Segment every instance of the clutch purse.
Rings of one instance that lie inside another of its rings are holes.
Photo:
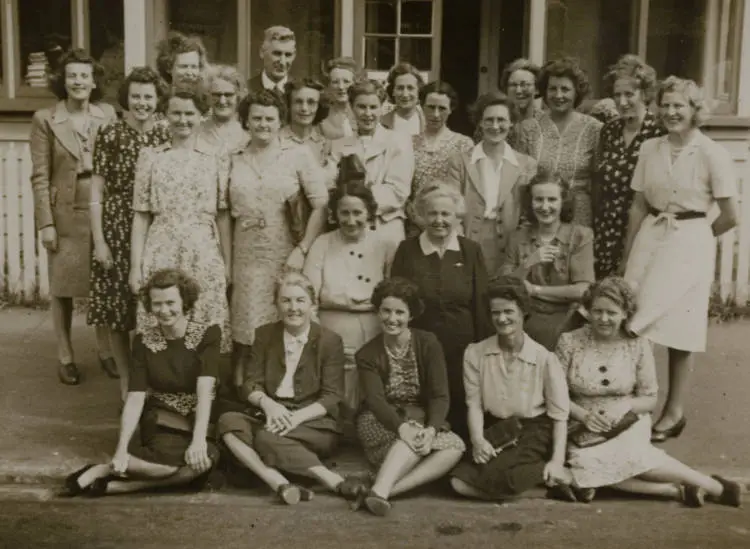
[[[155,417],[155,421],[156,425],[175,431],[181,432],[192,433],[193,431],[193,425],[192,418],[184,416],[176,412],[159,407],[155,407],[153,412]]]
[[[285,212],[292,237],[295,245],[299,244],[304,238],[308,222],[313,209],[309,200],[303,190],[299,190],[285,201]]]
[[[497,450],[499,450],[516,444],[520,438],[523,428],[519,418],[506,418],[498,421],[484,431],[484,438]]]
[[[639,420],[639,416],[632,411],[628,411],[619,422],[608,431],[603,433],[595,433],[588,430],[581,423],[580,430],[575,431],[570,435],[569,440],[576,446],[580,448],[588,448],[605,442],[617,436],[628,429]]]

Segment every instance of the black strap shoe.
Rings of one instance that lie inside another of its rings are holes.
[[[78,385],[81,381],[81,374],[76,364],[71,362],[66,364],[59,364],[58,369],[58,377],[61,382],[66,385]]]

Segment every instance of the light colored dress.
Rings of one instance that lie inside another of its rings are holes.
[[[142,257],[142,276],[144,281],[157,270],[167,268],[179,268],[197,281],[201,290],[192,314],[195,321],[204,324],[218,324],[222,329],[221,352],[229,352],[231,348],[225,267],[220,247],[216,218],[219,212],[228,208],[227,179],[227,163],[225,158],[201,147],[199,140],[193,149],[172,148],[171,143],[154,148],[143,148],[136,169],[133,198],[133,211],[151,214],[152,220],[147,234]],[[139,333],[156,324],[156,319],[139,304],[136,322]]]
[[[274,302],[274,286],[276,278],[281,275],[288,257],[295,247],[286,214],[285,201],[302,189],[314,208],[326,205],[328,197],[322,171],[308,146],[298,145],[294,147],[278,147],[275,160],[262,168],[257,166],[252,154],[248,149],[232,156],[229,189],[232,216],[235,220],[233,246],[232,330],[235,341],[247,345],[253,344],[255,328],[279,320]]]
[[[350,242],[345,240],[338,229],[319,236],[312,245],[305,262],[304,273],[311,281],[318,297],[320,324],[340,335],[344,343],[345,365],[345,404],[352,410],[356,410],[359,404],[358,379],[354,356],[362,345],[376,336],[381,331],[380,322],[370,300],[374,287],[387,276],[397,246],[394,242],[380,237],[375,232],[368,230],[360,242]]]
[[[220,127],[215,124],[212,118],[208,118],[203,124],[198,138],[208,147],[212,147],[216,149],[219,154],[228,155],[242,150],[248,145],[249,139],[249,135],[244,129],[238,120],[233,120],[225,125]]]
[[[704,351],[706,346],[708,307],[715,266],[716,243],[708,217],[677,221],[673,213],[686,211],[709,212],[717,199],[732,197],[737,194],[737,179],[728,150],[699,132],[685,147],[673,164],[670,158],[670,147],[666,136],[648,140],[643,144],[632,182],[632,189],[643,194],[649,205],[662,213],[655,215],[650,214],[644,219],[636,236],[627,262],[625,278],[637,291],[638,308],[631,322],[631,330],[653,342],[672,348],[696,352]]]
[[[537,160],[539,172],[555,174],[567,181],[573,194],[574,206],[574,223],[586,226],[592,226],[591,193],[592,178],[595,168],[595,159],[602,123],[590,116],[575,111],[571,120],[562,133],[546,112],[541,115],[524,120],[515,125],[511,131],[508,140],[517,150]]]
[[[653,353],[649,342],[643,338],[624,339],[607,343],[597,342],[593,337],[591,327],[587,325],[574,331],[562,334],[559,340],[556,354],[566,374],[572,402],[588,411],[592,411],[616,422],[628,412],[633,398],[657,395],[658,389]],[[651,444],[651,414],[643,413],[637,422],[614,438],[600,444],[585,448],[579,448],[572,444],[568,444],[568,461],[577,484],[584,488],[612,485],[662,466],[667,458],[665,453]]]

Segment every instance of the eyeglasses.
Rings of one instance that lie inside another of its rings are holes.
[[[532,89],[535,85],[534,83],[526,82],[514,82],[512,83],[508,83],[508,88],[527,89],[525,90]]]

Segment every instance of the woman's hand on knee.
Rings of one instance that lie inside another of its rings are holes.
[[[122,475],[126,473],[129,464],[130,456],[127,451],[116,451],[110,463],[110,467],[111,467],[114,473]]]
[[[277,422],[276,424],[265,427],[269,431],[280,436],[284,436],[297,427],[302,423],[299,416],[296,412],[292,412],[289,417],[289,421],[287,423],[283,423]]]
[[[206,472],[210,469],[212,464],[208,452],[208,447],[205,440],[193,441],[185,452],[185,461],[190,468],[200,473]]]
[[[283,405],[270,398],[264,398],[262,401],[263,410],[266,416],[266,429],[271,432],[277,433],[286,429],[292,425],[292,412]]]

